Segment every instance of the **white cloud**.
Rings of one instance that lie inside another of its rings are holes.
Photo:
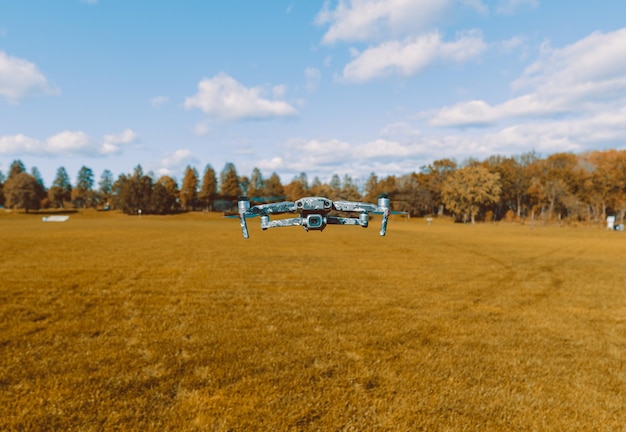
[[[597,114],[579,120],[559,119],[539,119],[502,127],[446,134],[422,134],[408,123],[400,122],[391,124],[383,128],[378,139],[364,142],[353,142],[336,139],[295,139],[285,142],[275,155],[270,155],[257,165],[263,171],[275,171],[288,178],[302,171],[307,172],[310,177],[317,176],[324,181],[334,174],[349,174],[355,177],[363,176],[370,172],[375,172],[379,175],[395,174],[400,175],[418,171],[421,166],[441,158],[451,158],[461,161],[470,157],[485,158],[495,154],[512,155],[525,153],[534,150],[544,154],[567,151],[578,152],[591,148],[619,148],[624,146],[623,138],[626,134],[626,107]]]
[[[97,148],[97,144],[85,133],[81,131],[65,131],[48,138],[44,145],[44,151],[53,154],[66,155],[83,154],[92,152]]]
[[[100,152],[105,155],[112,154],[117,154],[121,153],[121,146],[129,144],[136,142],[138,138],[136,133],[128,128],[118,134],[113,134],[105,135],[103,142],[100,149]]]
[[[188,165],[193,166],[197,165],[199,161],[192,153],[189,149],[178,149],[173,153],[166,155],[160,162],[160,167],[157,171],[159,175],[173,175],[182,173]]]
[[[364,82],[372,79],[394,75],[409,76],[417,73],[437,61],[449,61],[461,63],[477,57],[486,50],[486,46],[479,31],[473,31],[459,35],[456,41],[450,42],[444,42],[439,33],[434,32],[400,41],[391,41],[385,42],[375,47],[366,49],[363,53],[358,54],[356,58],[346,65],[343,71],[343,79],[350,82]]]
[[[496,6],[496,13],[506,15],[512,15],[518,13],[521,9],[528,8],[535,9],[539,7],[539,0],[500,0]]]
[[[380,173],[402,171],[406,173],[417,170],[424,161],[424,157],[432,152],[431,144],[422,139],[418,140],[412,139],[401,141],[399,136],[399,140],[383,139],[377,139],[370,142],[360,143],[350,143],[337,139],[293,139],[284,143],[280,152],[280,156],[273,156],[256,163],[261,170],[282,172],[288,177],[304,171],[313,176],[318,176],[325,179],[336,173],[342,176],[346,174],[360,176],[373,171]],[[413,139],[416,133],[412,129],[410,134]]]
[[[480,0],[459,0],[459,3],[471,9],[475,10],[480,14],[484,16],[490,15],[489,14],[489,7]]]
[[[169,98],[165,96],[157,96],[150,99],[150,103],[152,107],[158,107],[168,103],[169,102]]]
[[[101,157],[121,153],[121,146],[135,142],[138,136],[129,128],[118,134],[106,135],[101,142],[95,140],[82,131],[64,131],[43,140],[33,138],[20,134],[0,137],[0,155],[11,155],[20,156],[24,155],[43,156],[74,156]]]
[[[306,68],[305,70],[306,84],[306,88],[309,93],[313,93],[317,90],[319,83],[321,79],[321,72],[316,68]]]
[[[194,127],[194,131],[193,131],[195,135],[200,136],[208,135],[210,133],[211,129],[209,122],[204,121],[197,123]]]
[[[417,33],[429,28],[432,24],[452,2],[451,0],[340,0],[334,10],[329,9],[327,2],[323,9],[317,16],[315,22],[320,26],[329,24],[329,28],[323,37],[323,43],[330,44],[340,41],[369,41],[389,37],[405,36]]]
[[[274,99],[282,98],[286,95],[287,91],[287,86],[285,85],[277,85],[272,88],[272,94]]]
[[[391,138],[398,137],[406,139],[414,139],[421,136],[421,131],[417,129],[412,125],[406,122],[400,122],[402,121],[389,124],[383,127],[380,132],[380,136],[387,138]]]
[[[482,100],[469,101],[442,108],[431,120],[431,124],[439,126],[459,126],[488,125],[514,118],[547,118],[557,115],[567,114],[573,117],[613,111],[626,103],[626,46],[623,42],[626,37],[626,28],[610,33],[595,33],[561,49],[555,49],[545,46],[539,59],[527,67],[523,75],[512,83],[513,91],[518,92],[526,90],[526,93],[495,105]]]
[[[39,153],[41,149],[41,143],[40,141],[26,136],[22,134],[17,134],[19,135],[5,136],[0,137],[0,154],[5,155],[35,154]]]
[[[226,74],[221,73],[212,78],[204,78],[198,85],[198,93],[193,96],[186,98],[184,105],[186,109],[198,108],[211,117],[223,120],[262,119],[277,117],[293,116],[297,114],[296,108],[286,102],[278,100],[270,100],[263,97],[261,88],[247,88]]]
[[[25,97],[30,96],[44,94],[58,94],[59,90],[49,83],[47,79],[39,70],[35,64],[26,60],[10,56],[0,50],[0,96],[11,102],[17,102]]]

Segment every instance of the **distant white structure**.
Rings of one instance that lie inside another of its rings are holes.
[[[69,215],[50,215],[52,216],[43,217],[42,220],[44,222],[65,222],[69,219]]]
[[[616,216],[614,215],[611,215],[607,216],[607,230],[614,230],[615,228],[615,224]]]

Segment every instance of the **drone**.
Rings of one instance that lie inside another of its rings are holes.
[[[238,212],[243,238],[247,240],[249,236],[246,219],[252,217],[260,216],[261,230],[277,227],[294,226],[302,226],[305,231],[323,231],[327,225],[357,225],[367,229],[369,222],[369,213],[382,214],[380,236],[385,236],[390,213],[390,200],[387,195],[383,193],[378,200],[378,205],[366,203],[349,201],[333,201],[327,198],[315,196],[302,198],[293,202],[288,201],[250,206],[250,200],[246,197],[240,197],[238,201]],[[284,213],[298,213],[298,217],[284,219],[270,220],[270,215],[286,214]],[[358,213],[358,217],[343,217],[331,215],[331,211]]]

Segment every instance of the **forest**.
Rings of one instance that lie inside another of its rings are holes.
[[[334,174],[327,184],[316,177],[310,182],[306,173],[301,173],[285,184],[275,172],[265,178],[258,168],[254,168],[249,176],[239,175],[234,163],[226,163],[219,175],[209,163],[200,175],[195,167],[187,166],[181,184],[168,175],[157,177],[152,173],[144,173],[140,164],[130,173],[121,174],[116,179],[108,168],[102,172],[97,183],[93,170],[85,166],[80,169],[73,185],[65,168],[60,166],[51,185],[46,187],[38,169],[33,166],[29,172],[21,160],[13,160],[6,175],[0,171],[0,205],[8,209],[21,209],[27,212],[37,210],[95,208],[101,210],[120,210],[127,214],[168,214],[192,211],[228,211],[236,206],[237,196],[246,195],[255,203],[298,199],[304,196],[323,196],[333,199],[374,202],[381,193],[386,193],[391,197],[393,210],[404,211],[414,216],[447,215],[460,222],[533,220],[602,223],[608,215],[614,215],[621,224],[626,213],[626,150],[604,150],[577,154],[562,152],[543,157],[534,152],[511,157],[495,155],[481,161],[472,159],[459,163],[452,159],[440,159],[407,175],[379,177],[372,172],[365,182],[360,182],[347,175]]]

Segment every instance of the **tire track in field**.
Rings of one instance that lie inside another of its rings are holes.
[[[446,241],[440,242],[453,250],[459,251],[459,256],[470,255],[481,258],[486,262],[481,267],[495,267],[500,270],[489,269],[481,270],[477,268],[477,272],[463,273],[463,279],[458,281],[460,284],[475,285],[477,281],[486,281],[482,288],[478,290],[474,288],[477,297],[475,302],[480,302],[482,298],[492,298],[497,295],[501,295],[503,291],[523,285],[527,285],[542,288],[525,291],[527,295],[520,305],[527,306],[538,302],[561,290],[567,279],[559,269],[572,265],[571,261],[579,257],[585,253],[585,249],[578,247],[574,249],[565,246],[553,247],[533,255],[516,256],[511,250],[505,255],[494,253],[489,253],[472,245],[465,243]],[[563,258],[553,259],[560,256]]]

